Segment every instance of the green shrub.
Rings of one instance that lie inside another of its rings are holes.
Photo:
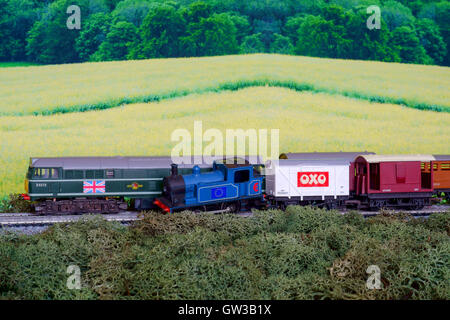
[[[255,211],[252,217],[245,218],[234,215],[220,215],[184,213],[165,215],[150,212],[144,214],[143,219],[127,227],[98,218],[53,226],[43,233],[31,236],[22,236],[4,231],[0,236],[0,298],[13,299],[450,299],[450,244],[448,232],[449,214],[436,214],[427,219],[414,219],[407,215],[395,215],[384,214],[366,220],[356,213],[342,214],[332,211],[292,206],[284,212],[275,210]],[[81,270],[82,290],[71,290],[66,287],[68,265],[78,265]],[[371,264],[380,267],[382,287],[378,290],[367,289],[366,284],[369,275],[366,271]]]
[[[2,199],[0,199],[0,212],[8,213],[13,212],[32,212],[32,206],[31,201],[27,200],[24,200],[20,194],[9,194],[9,196]]]
[[[446,232],[448,236],[449,234],[450,236],[450,212],[447,212],[443,213],[439,213],[431,215],[425,222],[424,225],[427,228],[433,231],[442,232]]]

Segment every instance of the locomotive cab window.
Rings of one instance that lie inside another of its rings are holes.
[[[54,168],[50,169],[49,170],[49,177],[53,179],[56,179],[60,176],[59,175],[58,169]]]
[[[33,178],[44,179],[55,179],[59,178],[59,170],[56,168],[35,168],[33,172]]]
[[[234,181],[235,183],[239,183],[248,182],[249,180],[250,175],[250,171],[248,170],[238,170],[240,171],[236,171],[234,175]]]
[[[45,168],[35,168],[33,174],[33,178],[46,179],[48,179],[50,174],[49,169]]]

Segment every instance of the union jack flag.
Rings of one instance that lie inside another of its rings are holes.
[[[84,181],[83,184],[83,193],[105,193],[105,181],[103,180],[93,180],[91,181]]]

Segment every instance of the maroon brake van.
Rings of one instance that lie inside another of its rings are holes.
[[[355,194],[362,203],[366,203],[370,208],[377,209],[385,207],[402,207],[418,209],[422,208],[424,205],[428,205],[433,191],[433,172],[422,172],[421,167],[425,165],[430,165],[434,158],[430,155],[361,155],[356,158],[355,163]]]

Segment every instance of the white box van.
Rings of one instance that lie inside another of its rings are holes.
[[[331,207],[335,207],[349,198],[349,175],[350,162],[343,160],[281,160],[269,160],[266,164],[266,182],[265,191],[269,201],[282,202],[286,204],[326,204]]]

